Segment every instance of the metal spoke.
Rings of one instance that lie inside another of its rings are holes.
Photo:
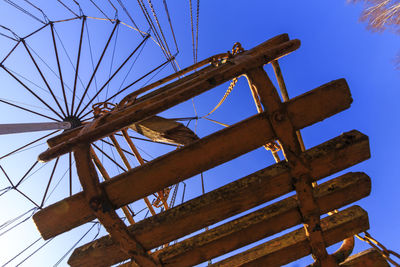
[[[115,164],[122,170],[125,172],[126,172],[125,168],[124,168],[112,158],[106,153],[95,144],[92,144],[94,147],[104,155]]]
[[[59,156],[56,160],[50,176],[49,179],[49,180],[44,193],[40,207],[42,208],[44,204],[48,190],[53,179],[54,175],[59,159]]]
[[[69,193],[71,197],[72,195],[72,154],[70,151],[69,156]]]
[[[92,74],[87,86],[86,86],[85,90],[77,107],[75,113],[73,113],[74,117],[79,111],[79,109],[86,94],[90,86],[103,58],[111,40],[113,36],[115,31],[119,24],[119,21],[117,21],[110,35],[104,48],[96,66],[95,69]]]
[[[28,200],[32,203],[38,208],[40,208],[40,206],[34,201],[29,197],[17,188],[14,188],[14,190],[15,190]]]
[[[18,182],[15,187],[17,187],[24,181],[27,176],[39,162],[37,159],[33,164],[28,170],[22,177]]]
[[[67,101],[63,79],[61,67],[59,58],[57,46],[54,31],[54,24],[50,22],[50,26],[53,43],[54,50],[56,57],[57,64],[60,80],[62,91],[64,99],[65,106],[67,115],[69,116],[70,115],[68,106]]]
[[[34,96],[48,108],[54,113],[62,120],[64,118],[50,106],[41,98],[35,93],[26,85],[20,80],[12,73],[3,65],[0,65],[0,67],[1,67],[12,77],[21,85]]]
[[[80,38],[78,51],[77,60],[75,74],[73,90],[72,102],[71,109],[71,113],[73,112],[74,108],[75,97],[76,93],[77,81],[79,69],[81,52],[83,36],[86,17],[84,16],[82,20],[82,22]]]
[[[6,172],[0,164],[0,168],[4,174],[7,180],[8,180],[12,187],[13,189],[15,187],[13,183]]]
[[[110,97],[106,100],[103,102],[108,102],[110,100],[114,98],[123,92],[128,89],[132,86],[140,81],[151,74],[164,66],[171,61],[169,59],[154,69],[144,75],[130,84],[128,85],[124,88],[116,93],[112,96]]]
[[[37,33],[49,25],[49,23],[48,23],[44,25],[35,31],[24,37],[21,39],[26,39],[33,35]]]
[[[29,146],[39,141],[44,139],[53,134],[59,131],[60,130],[55,130],[57,131],[54,131],[44,136],[37,139],[22,146],[8,153],[7,154],[0,157],[0,160],[9,156]]]
[[[93,101],[104,89],[115,76],[123,67],[129,60],[137,51],[145,42],[149,37],[149,35],[148,34],[134,50],[125,60],[111,76],[106,82],[92,98],[86,105],[82,110],[77,116],[79,117],[82,113]]]
[[[20,43],[20,41],[18,41],[15,45],[6,56],[1,62],[0,65],[2,65],[5,61],[14,51],[18,46]]]
[[[22,44],[23,44],[25,48],[36,68],[49,91],[56,103],[60,110],[63,114],[65,116],[66,116],[54,93],[47,81],[42,72],[36,61],[30,51],[24,40],[22,40]]]
[[[178,145],[162,142],[152,140],[138,137],[130,136],[129,134],[129,138],[139,140],[148,142],[161,144],[175,147],[178,147]],[[116,133],[115,135],[120,136],[124,136],[121,134]]]
[[[102,139],[99,141],[101,141],[106,144],[114,147],[116,146],[114,144]],[[136,156],[131,152],[122,148],[121,149],[122,151],[132,156]],[[115,135],[117,135],[116,133]],[[120,136],[122,136],[121,134]]]

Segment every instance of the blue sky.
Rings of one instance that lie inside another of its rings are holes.
[[[372,195],[356,203],[369,212],[370,233],[389,248],[396,251],[400,251],[399,212],[400,208],[399,185],[400,172],[398,151],[400,144],[398,136],[399,128],[399,94],[400,71],[395,69],[394,61],[399,51],[400,36],[390,32],[372,32],[366,29],[366,25],[358,20],[363,6],[348,4],[344,1],[229,1],[201,1],[200,6],[198,60],[229,50],[235,42],[240,42],[246,50],[278,34],[288,33],[291,39],[301,39],[301,48],[280,60],[281,66],[290,97],[294,97],[335,79],[346,78],[353,97],[352,108],[302,131],[306,147],[310,148],[352,129],[356,129],[369,136],[372,158],[345,171],[363,171],[372,178]],[[208,191],[274,163],[271,155],[261,148],[205,173],[205,189]],[[210,118],[229,124],[236,122],[256,113],[246,79],[240,78],[237,85],[227,100]],[[180,51],[177,60],[182,68],[193,63],[192,42],[188,1],[167,1]],[[101,84],[109,73],[109,66],[120,62],[140,42],[139,35],[121,26],[114,62],[111,54],[112,46],[96,81]],[[33,257],[26,261],[26,266],[45,266],[54,264],[66,252],[60,248],[67,239],[72,245],[90,225],[67,234],[39,253],[37,258]],[[0,24],[9,27],[22,36],[38,28],[41,24],[17,11],[2,1],[0,7]],[[8,246],[6,255],[2,254],[0,262],[4,263],[39,235],[31,223],[22,227],[13,235],[8,233],[0,237],[0,246],[4,248],[7,240],[18,238],[23,241]],[[165,60],[156,45],[150,40],[127,79],[132,81]],[[43,105],[24,92],[21,87],[1,70],[0,76],[2,91],[0,98],[24,102],[36,106]],[[22,175],[30,165],[22,166],[21,162],[33,162],[38,154],[47,148],[43,145],[20,154],[12,159],[0,161],[7,172],[16,177]],[[89,25],[92,36],[93,55],[98,56],[113,26],[110,22],[91,21]],[[229,83],[193,99],[198,115],[206,115],[221,98]],[[80,21],[56,25],[67,51],[74,55],[79,34]],[[21,112],[6,105],[0,105],[0,123],[47,121],[39,117]],[[22,48],[6,65],[35,81],[41,77],[32,71],[33,67]],[[6,217],[0,216],[0,223],[10,219],[17,209],[22,210],[30,205],[17,194],[11,193],[0,199],[1,206],[6,208]],[[56,64],[48,32],[30,42],[31,46],[55,68]],[[3,155],[16,145],[40,137],[40,134],[25,135],[1,136]],[[58,4],[48,5],[46,1],[35,1],[53,19],[60,19],[72,16]],[[191,122],[190,127],[202,137],[220,129],[222,127],[201,119],[198,123]],[[164,113],[167,116],[194,116],[192,102],[190,101]],[[201,194],[199,176],[187,180],[188,188],[187,199]],[[138,146],[154,157],[172,149],[138,142]],[[39,177],[26,185],[25,189],[35,195],[36,190],[42,192],[47,182],[45,178]],[[50,202],[66,197],[68,184],[65,178],[55,190]],[[89,54],[85,54],[82,66],[82,80],[87,81],[90,75],[91,64]],[[159,15],[171,49],[175,49],[165,16]],[[0,40],[0,56],[4,57],[13,42],[4,38]],[[104,16],[90,4],[82,5],[86,14],[98,17]],[[68,66],[65,70],[66,83],[72,86],[73,70]],[[109,16],[113,17],[112,10],[106,1],[97,1]],[[173,72],[173,68],[167,66],[154,80]],[[308,257],[288,266],[303,266],[312,260]],[[67,167],[64,161],[56,173],[60,179]],[[356,252],[366,249],[366,245],[356,240]],[[49,173],[54,163],[49,163],[41,171]],[[110,93],[121,82],[121,78],[111,85]],[[5,177],[0,175],[1,187],[7,186]],[[69,64],[65,53],[61,57],[65,66]],[[110,172],[117,174],[120,170],[110,165]],[[272,66],[266,66],[267,71],[273,79]],[[132,4],[126,4],[138,14],[139,10]],[[162,14],[161,4],[156,3],[155,8]],[[146,25],[139,15],[137,19],[139,25]],[[49,80],[55,88],[57,80],[53,78]],[[128,21],[121,11],[119,19]],[[75,179],[74,192],[80,190]],[[27,10],[38,13],[28,5]],[[48,95],[44,99],[51,101]],[[19,262],[15,260],[10,266]]]

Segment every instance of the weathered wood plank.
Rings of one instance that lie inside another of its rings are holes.
[[[293,190],[292,181],[287,163],[283,161],[248,176],[233,182],[199,197],[184,203],[167,211],[139,222],[130,227],[130,231],[144,247],[148,250],[169,242],[239,213],[247,210]],[[356,131],[352,131],[306,151],[303,156],[309,161],[313,176],[317,180],[369,158],[369,149],[368,138]],[[107,259],[117,258],[116,263],[124,258],[119,249],[107,235],[95,241],[76,249],[70,261],[74,261],[73,257],[80,258],[79,254],[83,253],[87,259],[94,258],[102,259],[104,255],[108,255]]]
[[[137,99],[138,103],[142,101],[167,90],[170,88],[178,86],[185,83],[190,80],[192,80],[200,75],[202,75],[211,71],[215,70],[215,66],[210,66],[184,77],[161,88],[147,94]],[[249,55],[253,54],[257,51],[261,50],[265,50],[272,47],[289,41],[289,38],[287,34],[281,34],[270,39],[266,41],[252,49],[243,53]],[[82,127],[80,127],[64,133],[49,139],[47,141],[49,147],[53,147],[73,137],[77,136]],[[145,88],[142,88],[130,94],[131,99],[132,98],[141,94],[147,91],[148,87],[147,85]],[[159,85],[171,80],[171,76],[176,77],[174,74],[155,82]],[[186,68],[191,70],[191,67]]]
[[[201,172],[233,159],[262,145],[275,138],[268,120],[263,112],[261,113],[197,141],[185,147],[162,156],[144,165],[131,170],[114,178],[110,181],[102,183],[109,198],[115,207],[120,207],[144,197]],[[326,115],[346,109],[350,106],[351,98],[349,90],[345,81],[340,79],[318,88],[304,95],[298,96],[284,104],[291,115],[291,119],[299,129],[304,125],[309,125],[324,119]],[[79,193],[43,209],[34,215],[34,220],[42,236],[46,239],[69,230],[93,219],[92,213],[82,194]],[[306,105],[312,105],[316,108],[309,115],[304,112],[296,113],[295,109],[304,110],[301,105],[295,103],[299,101]],[[319,98],[325,94],[337,97],[338,102],[328,102],[320,104]],[[158,183],[153,183],[156,178]],[[304,102],[304,98],[309,99]]]
[[[302,219],[295,196],[294,196],[278,202],[235,220],[227,223],[168,247],[154,253],[153,256],[158,258],[163,266],[192,266],[224,254],[272,235],[280,232],[286,229],[302,223]],[[369,195],[371,187],[371,182],[369,177],[363,173],[349,173],[322,184],[316,189],[315,194],[316,201],[322,214],[352,203]]]
[[[221,267],[225,266],[229,267],[238,266],[281,266],[312,253],[304,229],[297,230],[277,238],[258,246],[211,265]],[[325,218],[321,220],[321,225],[323,232],[324,240],[327,246],[334,244],[348,237],[366,230],[369,228],[368,216],[366,211],[357,206],[353,206],[331,216]]]
[[[339,266],[348,267],[367,267],[371,266],[376,267],[387,267],[391,266],[389,264],[382,256],[378,251],[372,248],[367,250],[366,250],[351,256],[343,262],[339,264]]]
[[[154,116],[138,123],[128,126],[133,130],[145,136],[154,141],[163,142],[184,146],[189,144],[199,139],[197,135],[187,127],[180,123],[173,120],[168,119],[158,116]]]
[[[242,74],[247,70],[262,65],[279,58],[297,49],[300,45],[300,40],[293,40],[271,47],[250,55],[239,55],[230,61],[233,64],[225,64],[215,68],[215,71],[198,76],[193,81],[174,87],[169,90],[156,95],[155,96],[119,111],[111,112],[105,117],[101,117],[91,122],[97,126],[88,131],[51,148],[39,155],[39,161],[48,161],[68,152],[71,152],[74,146],[80,143],[90,143],[95,141],[127,126],[133,123],[136,123],[155,115],[214,87]]]

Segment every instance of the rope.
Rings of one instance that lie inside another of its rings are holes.
[[[396,257],[400,260],[400,254],[391,250],[388,250],[384,245],[379,242],[374,238],[366,231],[364,233],[364,237],[357,234],[356,237],[361,240],[367,243],[372,247],[378,251],[384,258],[395,266],[398,267],[400,266],[400,264],[392,259],[391,256],[392,255]]]
[[[171,30],[172,34],[176,49],[176,53],[179,53],[179,49],[177,44],[177,40],[176,39],[174,30],[172,24],[168,8],[166,0],[163,0],[164,8],[166,12],[169,23]]]
[[[238,80],[236,76],[235,78],[233,78],[229,86],[224,95],[215,107],[207,114],[201,117],[201,118],[205,118],[212,114],[213,113],[222,105],[234,88]],[[228,52],[229,57],[231,57],[235,56],[235,55],[243,52],[244,50],[239,42],[236,42],[233,46],[232,50]]]
[[[43,16],[47,24],[49,21],[49,20],[47,16],[43,11],[43,10],[38,7],[29,1],[28,0],[24,0],[24,1],[37,10],[42,13]]]
[[[197,0],[197,7],[196,24],[196,40],[195,57],[195,62],[199,61],[198,60],[198,41],[199,25],[199,12],[200,0]]]
[[[122,2],[121,0],[117,0],[120,5],[128,17],[131,21],[133,25],[137,28],[142,37],[144,37],[143,33],[141,33],[143,32],[139,30],[139,28],[134,21],[132,17],[128,11],[125,6]]]

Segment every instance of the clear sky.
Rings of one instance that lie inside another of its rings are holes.
[[[306,147],[310,148],[350,130],[356,129],[369,136],[372,158],[343,172],[363,171],[372,178],[372,195],[356,203],[369,212],[370,233],[390,249],[400,252],[400,207],[399,126],[400,71],[396,70],[395,59],[400,52],[400,36],[390,32],[372,32],[366,29],[365,23],[359,21],[362,5],[354,5],[341,1],[200,1],[198,45],[198,60],[229,50],[235,42],[240,42],[246,50],[278,34],[288,33],[291,39],[301,39],[301,48],[280,60],[281,66],[290,97],[294,97],[335,79],[345,78],[349,85],[353,99],[351,108],[302,131]],[[8,232],[6,222],[35,206],[17,192],[9,191],[0,197],[0,251],[0,263],[4,264],[19,252],[38,238],[39,234],[30,219]],[[259,149],[204,173],[205,188],[206,192],[272,164],[272,156],[263,149]],[[193,64],[191,25],[188,1],[167,1],[179,49],[177,61],[182,68]],[[142,39],[136,31],[121,26],[118,31],[118,39],[114,36],[94,82],[100,86]],[[237,85],[224,103],[210,118],[230,125],[256,113],[246,80],[241,77]],[[133,70],[124,78],[130,66],[126,66],[122,72],[110,85],[109,89],[101,94],[99,101],[106,99],[122,84],[126,85],[166,60],[153,40],[149,40],[138,58]],[[67,53],[75,65],[81,21],[58,23],[56,28],[62,42],[57,39],[66,85],[73,89],[74,74]],[[23,266],[53,266],[92,224],[80,228],[55,239],[35,255],[23,262]],[[55,76],[58,72],[49,28],[27,40],[30,46],[44,61],[38,61],[56,94],[58,99],[62,100],[62,91]],[[4,65],[29,80],[24,81],[37,91],[50,106],[56,105],[50,95],[38,87],[46,87],[21,44]],[[4,71],[0,69],[0,99],[9,100],[50,116],[54,115],[46,106],[28,93]],[[229,82],[220,87],[164,113],[168,117],[194,117],[193,102],[199,116],[207,114],[224,94]],[[1,1],[0,6],[0,24],[11,29],[21,37],[41,27],[41,23]],[[10,157],[0,159],[0,164],[13,182],[18,181],[35,161],[38,154],[47,148],[43,144]],[[21,190],[40,203],[54,165],[51,161],[43,167],[35,166],[36,174],[29,178]],[[114,25],[106,21],[87,20],[95,64]],[[62,156],[49,191],[55,188],[46,205],[68,196],[68,156]],[[33,122],[50,121],[0,102],[0,123]],[[1,136],[0,156],[17,148],[50,132]],[[43,0],[33,2],[45,12],[51,20],[69,18],[73,15],[58,3],[51,3]],[[84,39],[80,77],[86,85],[93,68],[89,51],[89,39]],[[138,141],[137,145],[143,150],[143,157],[150,159],[175,148]],[[164,11],[162,3],[153,1],[173,55],[176,49]],[[201,137],[223,128],[203,119],[189,125]],[[187,181],[186,200],[201,194],[200,178],[196,176]],[[142,31],[148,30],[136,3],[127,4]],[[0,58],[4,58],[15,42],[0,35]],[[104,17],[95,6],[88,2],[81,5],[86,15]],[[15,266],[45,242],[40,240],[27,252],[6,266]],[[97,0],[98,4],[110,19],[114,17],[112,8],[107,1]],[[102,156],[111,175],[117,175],[121,170]],[[16,2],[41,19],[39,11],[23,1]],[[173,72],[173,68],[169,65],[154,77],[153,81]],[[96,225],[79,245],[91,241],[97,233]],[[0,190],[10,185],[4,173],[0,173]],[[287,266],[303,266],[312,261],[310,256]],[[355,252],[366,250],[369,246],[357,240]],[[132,24],[121,9],[118,17],[127,23]],[[80,191],[74,172],[73,192]],[[147,83],[146,79],[128,90],[132,91]],[[74,11],[78,12],[72,1],[64,0]],[[144,203],[138,203],[133,207],[137,213]],[[196,1],[193,1],[193,17],[196,19]],[[267,71],[273,79],[272,66],[266,66]],[[85,88],[78,82],[78,91],[82,94]],[[183,193],[181,185],[178,195],[178,205]],[[66,95],[72,100],[72,91],[67,90]],[[46,69],[45,61],[56,73]],[[3,28],[0,33],[10,34]],[[66,266],[65,259],[59,266]],[[124,94],[114,100],[119,101]]]

